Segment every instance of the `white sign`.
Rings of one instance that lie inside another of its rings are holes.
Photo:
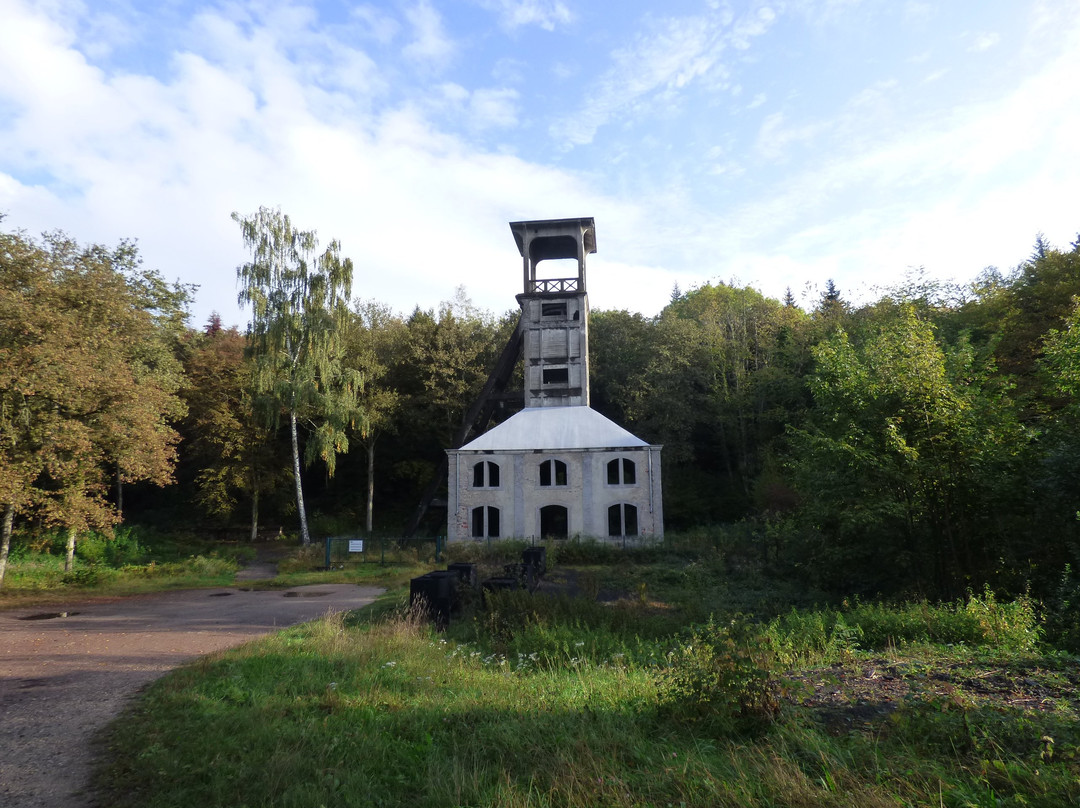
[[[360,553],[364,552],[364,540],[349,540],[348,552],[353,553]]]

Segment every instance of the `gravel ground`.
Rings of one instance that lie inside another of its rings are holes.
[[[0,612],[0,805],[4,808],[87,808],[96,804],[86,788],[95,750],[91,747],[94,734],[116,716],[139,688],[192,658],[235,646],[277,629],[339,611],[359,608],[372,602],[382,590],[352,585],[316,585],[276,591],[245,591],[233,588],[176,592]]]

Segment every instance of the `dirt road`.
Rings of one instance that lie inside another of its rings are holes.
[[[353,585],[318,585],[275,591],[243,591],[233,588],[164,593],[106,601],[0,612],[0,806],[7,808],[86,808],[94,803],[85,791],[94,750],[90,747],[94,733],[119,713],[127,700],[143,685],[192,658],[243,643],[263,634],[334,611],[355,609],[370,603],[381,590]]]

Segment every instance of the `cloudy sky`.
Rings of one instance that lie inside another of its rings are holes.
[[[6,229],[63,230],[84,243],[138,239],[146,265],[198,287],[193,325],[217,309],[228,324],[246,321],[237,303],[236,267],[246,256],[231,212],[278,206],[301,227],[338,240],[357,266],[353,296],[380,300],[402,311],[436,306],[462,284],[477,305],[498,312],[514,308],[521,266],[507,221],[590,216],[596,218],[598,251],[588,265],[592,307],[657,313],[673,289],[718,280],[748,284],[775,298],[834,282],[855,302],[920,265],[932,276],[966,282],[989,264],[1008,269],[1028,256],[1037,233],[1064,247],[1080,232],[1080,7],[1078,0],[689,0],[597,2],[593,0],[406,0],[369,3],[200,0],[0,0],[0,208]]]

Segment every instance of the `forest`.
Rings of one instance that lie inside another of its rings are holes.
[[[673,293],[657,316],[596,308],[590,318],[592,407],[644,439],[663,446],[666,529],[670,535],[721,528],[742,538],[730,564],[750,564],[838,596],[954,598],[975,590],[1049,598],[1077,588],[1073,571],[1080,562],[1080,239],[1063,249],[1037,236],[1030,258],[1008,271],[988,267],[971,284],[942,283],[916,271],[869,303],[854,305],[832,284],[805,305],[718,281]],[[79,245],[64,235],[0,230],[0,499],[3,536],[0,581],[10,548],[47,532],[63,538],[69,562],[82,537],[110,534],[118,525],[147,525],[245,543],[282,534],[306,542],[349,532],[399,536],[517,322],[517,310],[494,313],[473,306],[464,287],[437,308],[399,312],[363,296],[363,274],[378,269],[344,258],[336,241],[320,252],[314,233],[294,230],[286,216],[265,209],[237,220],[253,260],[237,270],[241,299],[253,319],[242,328],[226,326],[217,315],[194,327],[188,320],[194,290],[143,267],[135,244]],[[434,506],[420,529],[433,535],[445,530],[445,510]],[[496,418],[513,414],[509,400]]]

